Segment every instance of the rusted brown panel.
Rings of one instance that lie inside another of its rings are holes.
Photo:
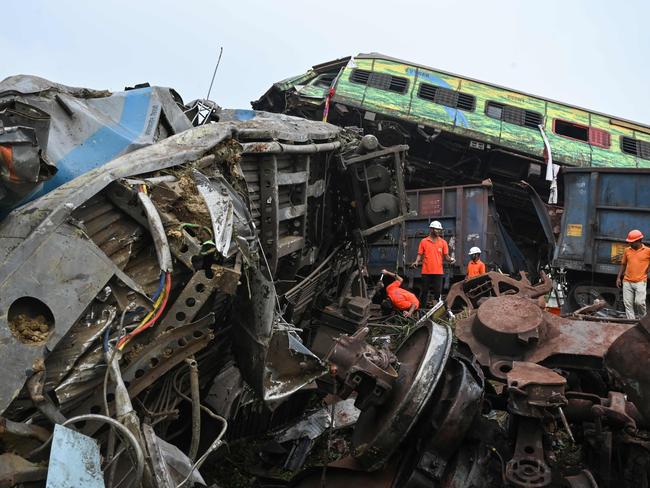
[[[639,325],[628,330],[623,334],[611,345],[605,359],[606,368],[618,381],[625,392],[641,413],[645,419],[650,419],[650,336],[645,328],[649,322],[647,315]]]
[[[633,325],[562,318],[542,310],[533,300],[517,296],[506,296],[490,297],[480,306],[478,312],[457,322],[455,330],[457,337],[468,345],[482,365],[489,368],[495,376],[503,378],[510,369],[513,360],[537,363],[545,362],[554,366],[581,368],[587,367],[598,368],[602,367],[603,358],[615,340]]]

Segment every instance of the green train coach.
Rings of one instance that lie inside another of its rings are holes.
[[[383,143],[405,142],[416,145],[414,155],[427,160],[436,159],[418,150],[417,145],[423,141],[429,143],[443,132],[452,144],[466,143],[466,149],[481,151],[512,151],[511,156],[523,156],[543,161],[545,146],[540,127],[545,131],[555,163],[577,167],[606,167],[637,168],[650,167],[650,127],[645,125],[423,66],[372,52],[315,66],[306,73],[277,83],[252,106],[257,109],[290,113],[315,118],[322,118],[327,96],[331,96],[328,120],[334,124],[362,126],[379,136]],[[454,160],[450,155],[446,157],[443,167]]]

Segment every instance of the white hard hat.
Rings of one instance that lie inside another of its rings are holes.
[[[481,252],[481,250],[479,247],[473,246],[469,251],[469,255],[478,254],[482,253]]]
[[[439,221],[435,220],[430,223],[429,228],[440,230],[444,229],[443,228],[442,225]]]

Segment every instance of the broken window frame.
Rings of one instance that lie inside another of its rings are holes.
[[[553,132],[562,137],[581,142],[605,149],[609,149],[611,145],[611,138],[609,132],[602,129],[591,127],[592,126],[577,123],[563,119],[556,118],[553,122]],[[562,124],[566,124],[579,129],[586,131],[586,139],[576,137],[558,132],[558,123]]]
[[[621,136],[619,141],[620,145],[620,150],[625,154],[632,155],[639,158],[643,159],[650,160],[650,142],[641,140],[626,136]],[[633,144],[634,150],[630,149]]]
[[[407,93],[409,85],[409,81],[408,78],[396,76],[384,73],[356,68],[352,70],[348,80],[352,83],[364,85],[368,87],[401,94]],[[362,74],[362,78],[365,77],[365,82],[358,79],[357,74]]]
[[[434,103],[452,108],[469,112],[474,112],[476,107],[476,97],[473,95],[458,91],[424,82],[420,82],[417,94],[418,98]],[[471,98],[471,107],[467,108],[467,106],[460,106],[461,98],[465,96],[465,101],[469,101]],[[423,92],[425,90],[433,92],[430,95],[424,96]],[[444,98],[453,99],[453,102],[446,103]],[[444,93],[444,96],[437,96]]]
[[[529,110],[519,107],[494,101],[488,100],[485,105],[485,113],[488,117],[511,124],[532,129],[538,129],[538,125],[543,124],[544,117],[541,113]],[[504,120],[504,114],[508,113],[509,111],[511,115],[515,114],[520,115],[521,122],[515,121],[513,117],[509,120]],[[489,112],[491,108],[498,108],[500,111],[499,118]],[[534,119],[535,124],[530,124],[529,119]]]

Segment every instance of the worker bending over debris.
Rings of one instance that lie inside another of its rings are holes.
[[[481,250],[479,247],[474,246],[470,249],[469,253],[471,260],[467,266],[466,280],[486,273],[486,267],[484,263],[480,260]]]
[[[451,264],[456,261],[449,256],[448,243],[442,238],[443,230],[442,224],[438,221],[432,221],[429,226],[429,235],[420,241],[416,260],[412,263],[412,267],[418,267],[422,263],[422,270],[421,274],[422,280],[419,300],[426,308],[430,291],[433,290],[433,294],[437,302],[441,298],[444,274],[443,267],[443,260]]]
[[[396,273],[393,273],[383,268],[382,274],[393,278],[395,280],[385,288],[388,298],[382,302],[382,310],[387,311],[394,309],[401,311],[405,317],[410,317],[419,308],[420,303],[416,295],[409,291],[401,288],[403,278]],[[382,288],[384,283],[381,279],[379,283]]]
[[[634,229],[629,232],[626,241],[631,244],[624,252],[616,282],[617,288],[622,286],[623,300],[627,318],[630,319],[640,318],[646,315],[646,290],[648,269],[650,266],[650,248],[642,244],[642,240],[644,237],[640,230]],[[635,304],[639,315],[635,317]]]

